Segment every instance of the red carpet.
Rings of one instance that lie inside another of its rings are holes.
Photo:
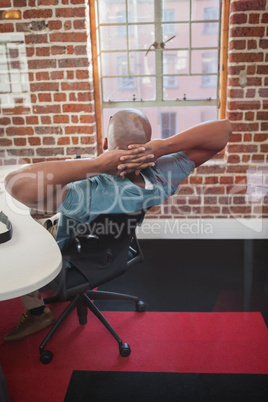
[[[45,334],[46,330],[18,343],[0,343],[0,362],[6,377],[12,402],[44,401],[56,402],[63,401],[73,370],[159,372],[194,373],[221,373],[268,374],[268,345],[267,328],[260,313],[166,313],[148,312],[144,313],[128,312],[106,312],[105,314],[124,341],[130,344],[132,352],[129,358],[124,358],[119,355],[117,344],[104,327],[90,313],[88,323],[85,327],[80,327],[75,313],[70,317],[46,346],[55,354],[52,362],[47,365],[40,364],[38,347]],[[0,320],[1,324],[0,337],[14,326],[18,318],[18,311],[21,311],[20,300],[16,300],[1,302]],[[63,306],[53,306],[54,314],[58,315]]]

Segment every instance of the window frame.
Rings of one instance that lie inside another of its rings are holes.
[[[159,106],[158,100],[148,101],[145,102],[134,97],[132,102],[128,101],[102,102],[102,91],[100,83],[99,65],[97,43],[98,39],[97,35],[96,12],[95,5],[98,0],[90,0],[91,41],[92,49],[93,71],[94,90],[95,102],[96,118],[98,145],[98,153],[102,152],[102,128],[102,108],[118,108],[133,107],[138,108],[160,106],[158,107],[166,106],[164,107],[174,106],[178,107],[182,106],[197,106],[201,104],[205,106],[209,106],[213,104],[211,99],[203,100],[194,99],[188,100],[185,98],[173,100],[162,100],[162,102]],[[214,100],[214,104],[218,106],[220,119],[225,118],[226,111],[227,81],[227,68],[228,46],[229,16],[229,11],[230,5],[228,0],[220,0],[220,15],[219,19],[220,27],[219,59],[218,78],[218,98]],[[160,62],[162,62],[162,53],[156,51],[155,54],[157,67],[157,57]],[[163,75],[161,78],[162,83],[160,86],[162,97],[163,89]],[[166,23],[165,21],[161,21],[159,29],[161,32],[161,24]],[[201,23],[205,21],[197,21]]]
[[[26,51],[26,47],[23,34],[19,33],[13,33],[5,33],[1,34],[0,53],[1,57],[0,80],[0,99],[3,109],[14,109],[17,105],[17,101],[22,106],[30,109],[32,105],[30,95],[30,85],[28,75],[28,69]]]

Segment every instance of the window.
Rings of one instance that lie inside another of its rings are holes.
[[[165,9],[167,10],[163,10],[163,22],[168,22],[175,21],[175,11],[174,9],[170,10],[171,9]],[[163,24],[163,34],[169,36],[175,35],[176,33],[176,29],[175,24]]]
[[[117,35],[120,36],[127,36],[127,23],[130,23],[132,18],[131,15],[131,13],[128,13],[128,22],[126,19],[126,13],[122,11],[118,11],[120,12],[117,12],[117,23],[120,24],[125,24],[123,25],[118,25],[117,28]],[[131,25],[129,28],[129,35],[133,35],[133,30]]]
[[[214,74],[212,75],[202,75],[202,86],[205,87],[216,87],[217,85],[217,63],[217,54],[215,53],[204,53],[202,56],[202,73],[205,74]]]
[[[209,34],[216,34],[218,30],[218,24],[217,22],[208,21],[211,20],[215,20],[217,21],[219,18],[219,8],[213,7],[209,7],[204,9],[204,20],[206,20],[206,22],[204,22],[204,33]]]
[[[201,111],[200,120],[201,122],[205,122],[211,120],[215,120],[216,118],[216,116],[214,115],[212,110],[203,110]]]
[[[161,113],[161,138],[163,139],[168,138],[175,134],[176,134],[177,130],[176,123],[176,117],[177,117],[175,112],[165,112]]]
[[[175,77],[176,72],[176,68],[177,58],[175,55],[169,55],[171,54],[164,56],[163,71],[164,74],[163,81],[163,85],[165,89],[172,88],[176,88],[177,86],[177,81],[178,79],[176,75]],[[167,74],[173,75],[171,76],[164,76]]]
[[[129,76],[128,69],[127,57],[125,56],[120,56],[122,57],[118,57],[118,66],[119,84],[119,88],[122,89],[134,89],[135,87],[135,81],[133,77]]]
[[[189,0],[185,1],[171,0],[150,0],[146,1],[136,0],[90,0],[95,4],[96,16],[96,23],[97,49],[96,56],[99,75],[100,90],[101,108],[103,115],[103,125],[107,124],[107,118],[111,113],[110,109],[118,110],[123,108],[132,107],[146,111],[154,125],[153,134],[156,138],[162,135],[162,124],[159,118],[166,111],[177,110],[178,130],[188,129],[191,125],[200,123],[202,110],[211,109],[211,115],[217,116],[219,100],[219,42],[220,22],[219,18],[220,0]],[[173,126],[171,116],[168,130]]]
[[[28,108],[31,106],[27,62],[26,51],[23,34],[16,34],[10,33],[8,34],[1,34],[0,53],[0,103],[3,108],[14,108],[17,104]]]

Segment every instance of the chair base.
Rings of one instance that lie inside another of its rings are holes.
[[[136,311],[140,312],[144,312],[146,308],[145,305],[138,297],[119,293],[100,291],[95,291],[91,290],[84,293],[76,295],[70,302],[66,308],[52,327],[42,342],[39,347],[40,353],[40,361],[44,364],[49,364],[53,357],[53,352],[44,349],[47,343],[59,327],[76,307],[80,326],[87,324],[87,317],[88,309],[94,314],[107,329],[118,343],[120,355],[126,357],[130,355],[131,351],[130,346],[126,343],[124,343],[120,337],[96,306],[92,300],[123,300],[134,301],[136,304]],[[56,297],[45,299],[45,303],[54,303],[60,300]]]

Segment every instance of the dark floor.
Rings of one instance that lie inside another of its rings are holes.
[[[248,245],[242,240],[141,240],[140,244],[144,255],[144,262],[137,265],[124,275],[99,288],[102,289],[138,295],[146,303],[147,311],[209,312],[216,311],[226,312],[237,311],[260,311],[267,325],[268,323],[268,240],[253,240],[254,257],[252,271],[245,275],[244,258],[244,248]],[[108,302],[101,301],[97,303],[102,309],[113,310],[119,309],[124,310],[133,309],[133,304],[126,302]]]

